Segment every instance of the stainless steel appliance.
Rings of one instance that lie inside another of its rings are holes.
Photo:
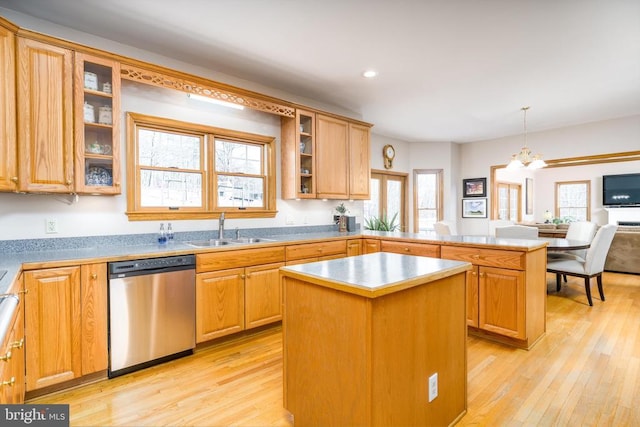
[[[108,374],[110,378],[192,353],[195,346],[195,255],[190,255],[178,256],[109,263],[109,367]]]

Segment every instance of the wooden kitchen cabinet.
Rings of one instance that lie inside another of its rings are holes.
[[[13,319],[9,327],[9,331],[5,337],[4,342],[0,344],[0,404],[20,404],[24,403],[25,391],[25,350],[23,296],[22,276],[21,276],[8,293],[17,294],[20,300],[13,315]]]
[[[18,162],[18,190],[30,192],[71,193],[75,190],[74,183],[73,96],[73,51],[22,37],[18,37],[17,44],[18,65],[17,70],[17,114]]]
[[[17,170],[16,112],[15,93],[15,74],[16,70],[15,53],[15,32],[17,28],[0,17],[0,191],[16,191],[18,179]]]
[[[284,265],[285,251],[283,246],[213,252],[196,255],[196,341],[199,343],[280,320],[282,315],[281,287],[279,277],[279,268]]]
[[[81,265],[81,333],[82,355],[81,367],[82,376],[106,370],[108,366],[108,306],[107,279],[108,275],[106,263]]]
[[[121,194],[120,176],[120,64],[115,61],[76,52],[74,81],[75,141],[76,147],[75,160],[76,191],[80,193],[103,194]]]
[[[315,139],[316,129],[315,113],[298,109],[295,118],[282,117],[281,122],[281,170],[286,179],[282,179],[282,199],[295,199],[316,198],[316,166],[315,161],[316,143]]]
[[[367,254],[371,253],[380,252],[380,240],[374,239],[363,239],[362,242],[363,254]]]
[[[27,271],[24,274],[26,294],[25,301],[25,326],[28,333],[26,345],[26,365],[27,379],[26,388],[27,392],[75,379],[85,375],[106,371],[108,362],[107,335],[107,263],[96,263],[85,265]]]
[[[197,273],[196,278],[196,342],[199,343],[230,334],[242,331],[244,327],[244,268],[233,269],[203,273]]]
[[[458,247],[442,245],[441,250],[441,258],[467,261],[473,263],[473,269],[467,273],[467,323],[471,327],[470,332],[492,339],[523,348],[529,348],[545,333],[546,292],[545,269],[546,255],[544,250],[526,252],[468,247]]]
[[[337,240],[333,241],[329,241],[292,245],[286,246],[286,264],[291,265],[345,257],[347,254],[347,246],[345,240]]]
[[[349,199],[370,199],[370,161],[371,157],[370,152],[370,127],[351,123],[349,125]]]
[[[340,118],[311,111],[297,109],[295,118],[285,117],[281,119],[282,198],[287,199],[323,198],[338,199],[370,199],[370,126]]]
[[[82,375],[81,330],[81,309],[80,266],[67,267],[28,271],[24,272],[25,286],[25,327],[28,334],[26,344],[26,392],[78,378]]]
[[[390,252],[409,255],[422,256],[440,258],[440,246],[436,245],[419,243],[415,243],[396,241],[382,240],[380,243],[380,251],[386,252]]]
[[[282,320],[282,287],[280,282],[279,273],[280,267],[284,266],[284,263],[271,264],[252,267],[246,267],[245,272],[245,329],[248,329]]]
[[[362,240],[360,239],[355,239],[351,240],[347,240],[347,249],[346,256],[354,256],[361,255],[362,253]]]
[[[318,198],[341,199],[349,199],[349,122],[328,116],[317,114],[316,119],[317,134],[316,139],[316,184],[317,188],[316,192]]]

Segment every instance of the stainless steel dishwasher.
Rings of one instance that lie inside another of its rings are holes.
[[[109,263],[109,365],[108,376],[111,378],[192,353],[195,346],[195,255],[184,255],[169,257],[115,262]]]

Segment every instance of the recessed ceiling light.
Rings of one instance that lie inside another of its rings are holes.
[[[372,78],[378,75],[377,71],[373,70],[367,70],[363,72],[362,76],[366,78]]]

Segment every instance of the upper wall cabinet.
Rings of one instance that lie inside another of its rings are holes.
[[[15,104],[15,35],[13,30],[4,25],[5,21],[0,19],[0,129],[0,191],[14,191],[17,187],[17,183],[18,179],[17,174],[16,127]]]
[[[371,196],[369,190],[370,172],[370,133],[369,126],[318,113],[297,109],[296,119],[282,118],[282,199],[320,198],[325,199],[367,199]]]
[[[18,37],[17,99],[18,127],[19,191],[59,193],[70,193],[74,191],[73,152],[73,51],[26,38]]]
[[[120,142],[120,63],[76,52],[75,56],[74,97],[75,125],[75,184],[77,193],[108,194],[121,194],[119,158]]]

